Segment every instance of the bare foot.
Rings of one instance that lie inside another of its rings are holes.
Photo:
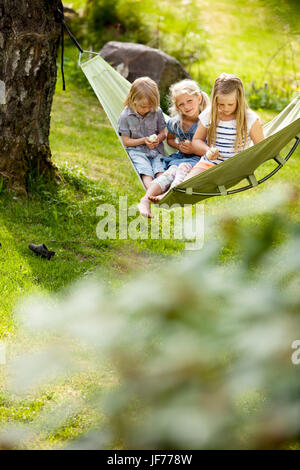
[[[145,217],[152,218],[154,217],[151,212],[150,207],[150,201],[148,198],[144,197],[142,198],[141,198],[140,202],[137,207],[141,215]]]
[[[158,202],[160,200],[164,197],[166,193],[158,195],[153,195],[149,196],[149,199],[154,202]]]

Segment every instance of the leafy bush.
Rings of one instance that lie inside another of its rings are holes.
[[[95,49],[99,49],[107,42],[113,40],[147,43],[151,37],[151,32],[143,17],[142,8],[142,3],[137,0],[89,0],[85,11],[84,18],[86,22],[88,39]]]
[[[135,42],[149,45],[151,47],[159,48],[176,58],[188,67],[195,61],[202,62],[208,57],[208,46],[207,35],[199,21],[199,8],[196,0],[188,0],[184,2],[176,0],[171,4],[159,3],[154,0],[146,0],[142,2],[138,0],[89,0],[86,7],[85,12],[81,20],[82,24],[81,31],[78,31],[78,22],[75,17],[74,28],[86,46],[98,50],[107,42],[113,40]]]
[[[73,448],[203,449],[222,448],[284,448],[296,444],[300,431],[299,411],[300,383],[299,367],[292,363],[293,343],[300,335],[300,227],[287,219],[288,209],[299,204],[296,192],[289,188],[276,188],[254,200],[252,208],[235,205],[213,225],[206,221],[210,242],[198,253],[159,269],[155,275],[136,278],[117,291],[110,292],[103,283],[92,281],[75,286],[66,295],[48,299],[36,297],[24,303],[20,310],[20,320],[28,331],[46,339],[46,333],[51,337],[44,351],[19,359],[14,366],[16,391],[25,393],[49,379],[51,370],[54,379],[72,370],[71,376],[82,364],[82,354],[87,368],[87,358],[100,374],[105,362],[114,367],[119,382],[102,394],[100,384],[88,402],[88,406],[105,413],[107,419],[89,434],[71,444]],[[46,430],[54,423],[69,422],[78,412],[78,402],[62,411],[61,406],[47,418],[47,409],[42,410]],[[239,253],[239,263],[220,264],[218,260],[227,244],[233,240]],[[284,237],[280,246],[273,243],[284,228]],[[257,226],[256,219],[260,215],[268,221]],[[80,344],[84,346],[85,352],[80,351]],[[29,429],[35,429],[34,421]]]
[[[280,112],[283,108],[287,106],[290,100],[290,93],[287,92],[285,96],[279,94],[271,90],[266,82],[263,87],[257,87],[253,81],[250,89],[246,90],[246,95],[248,103],[250,108],[257,109],[262,108],[275,110]]]
[[[279,2],[276,0],[263,0],[263,2],[269,9],[271,13],[279,18],[288,28],[290,33],[297,35],[299,35],[299,23],[300,19],[299,0],[286,0]]]
[[[177,59],[188,69],[192,66],[194,62],[203,63],[207,58],[209,54],[208,39],[208,35],[206,31],[199,20],[199,3],[195,0],[175,0],[172,4],[167,6],[163,3],[157,4],[153,12],[154,22],[156,25],[156,38],[154,35],[155,46],[160,48]]]

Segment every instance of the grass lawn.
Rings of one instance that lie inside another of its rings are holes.
[[[87,84],[83,76],[75,81],[68,80],[68,74],[71,70],[76,51],[67,49],[65,56],[73,58],[66,65],[67,92],[63,92],[59,75],[53,106],[50,137],[53,159],[58,167],[61,178],[59,184],[49,189],[42,180],[29,182],[30,192],[27,198],[20,198],[1,190],[0,201],[0,290],[1,294],[0,317],[0,339],[6,342],[8,359],[20,353],[24,347],[31,347],[29,339],[19,332],[18,325],[14,315],[14,308],[23,295],[36,292],[58,292],[76,279],[94,275],[99,269],[106,282],[114,289],[139,270],[152,270],[153,274],[170,256],[180,256],[184,251],[184,242],[175,240],[101,240],[97,238],[96,229],[99,218],[96,214],[97,207],[103,203],[118,205],[119,196],[127,197],[128,207],[136,203],[143,191],[109,123],[93,93],[87,89]],[[206,79],[212,82],[216,75],[224,70],[236,73],[248,83],[252,80],[264,80],[265,65],[283,42],[278,18],[270,19],[262,2],[257,0],[228,2],[207,0],[200,2],[199,16],[211,27],[211,48],[214,52],[206,66]],[[4,367],[0,365],[0,422],[3,426],[15,423],[30,423],[39,430],[39,411],[60,403],[75,395],[79,398],[92,393],[95,382],[101,383],[104,389],[115,385],[117,378],[108,365],[104,365],[100,375],[88,370],[81,375],[47,388],[39,396],[33,395],[20,400],[8,394]],[[71,439],[96,423],[102,414],[84,407],[67,426],[49,430],[41,429],[38,438],[29,436],[24,440],[29,448],[49,448],[63,445],[66,440]],[[289,162],[274,179],[268,181],[265,186],[274,185],[278,180],[298,183],[300,174],[300,148]],[[260,187],[237,196],[211,199],[204,203],[206,214],[214,214],[222,211],[229,201],[251,201],[252,194],[261,191]],[[34,255],[28,248],[30,242],[45,244],[56,252],[55,257],[49,262]],[[258,110],[264,122],[271,119],[275,114],[271,111]],[[83,7],[85,1],[73,0],[73,8]],[[280,79],[284,69],[277,68],[274,80]],[[272,163],[266,163],[266,171]],[[290,214],[298,218],[299,214]]]
[[[288,27],[265,2],[258,0],[236,0],[232,2],[220,0],[201,0],[199,3],[203,25],[210,30],[210,42],[211,56],[203,67],[205,76],[212,82],[223,71],[237,74],[243,81],[246,87],[253,81],[261,87],[266,80],[270,85],[280,85],[284,80],[295,84],[297,57],[300,51],[298,42],[287,35]],[[298,85],[300,78],[298,69]]]

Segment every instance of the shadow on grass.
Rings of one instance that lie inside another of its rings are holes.
[[[21,198],[7,192],[2,193],[0,200],[0,240],[2,244],[0,258],[0,285],[3,300],[0,309],[0,327],[12,327],[11,310],[20,296],[36,291],[53,292],[65,287],[71,282],[82,276],[87,276],[100,271],[108,284],[119,283],[122,276],[130,276],[137,271],[157,268],[166,258],[181,251],[183,246],[179,242],[167,240],[142,241],[113,239],[97,239],[96,228],[100,219],[96,214],[97,207],[104,202],[117,206],[119,196],[111,187],[92,181],[78,170],[66,166],[60,168],[61,179],[59,183],[46,183],[42,177],[28,180],[28,196]],[[55,256],[49,261],[34,254],[28,247],[29,243],[39,244],[44,243],[49,250],[55,251]]]
[[[19,296],[38,290],[55,291],[67,285],[80,276],[91,273],[99,266],[108,266],[116,245],[116,240],[99,240],[96,235],[96,227],[98,220],[96,216],[96,208],[99,202],[110,200],[109,192],[81,177],[74,175],[67,179],[67,173],[62,172],[62,179],[59,185],[52,184],[46,185],[42,178],[30,182],[28,198],[19,198],[9,193],[2,194],[0,200],[0,218],[1,222],[0,231],[0,277],[1,297],[0,320],[1,326],[11,327],[11,309]],[[50,262],[38,256],[28,249],[28,243],[44,243],[48,248],[57,252]]]

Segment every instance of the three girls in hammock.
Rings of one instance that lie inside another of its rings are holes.
[[[256,113],[249,109],[246,103],[243,85],[240,79],[234,75],[222,73],[216,80],[213,89],[211,106],[209,102],[207,95],[200,91],[196,83],[190,80],[185,80],[171,87],[172,111],[173,117],[168,124],[168,133],[167,140],[168,144],[178,150],[177,154],[162,158],[165,162],[167,169],[162,173],[155,175],[155,179],[149,182],[145,196],[141,200],[138,206],[141,215],[148,217],[153,217],[150,208],[151,201],[157,202],[169,188],[175,186],[192,177],[213,167],[252,145],[257,143],[264,139],[262,127],[260,120]],[[163,130],[158,137],[163,140]],[[123,142],[126,147],[126,144],[122,135]]]

